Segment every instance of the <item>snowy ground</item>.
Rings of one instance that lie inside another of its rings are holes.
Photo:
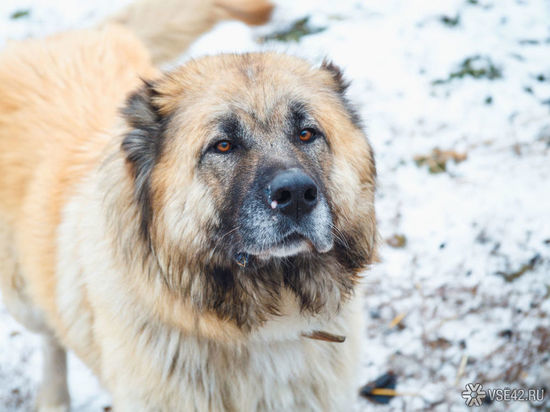
[[[393,399],[388,406],[380,406],[358,398],[358,410],[467,410],[460,394],[467,382],[481,382],[485,388],[520,387],[547,388],[545,404],[493,402],[489,410],[550,410],[550,130],[550,2],[543,0],[469,0],[303,1],[279,0],[273,23],[255,30],[238,23],[224,23],[198,41],[188,53],[193,56],[220,51],[275,49],[290,52],[317,61],[326,55],[342,66],[352,83],[350,94],[360,109],[376,153],[379,176],[377,207],[382,244],[382,262],[365,276],[367,325],[362,384],[392,369],[398,377],[397,390],[408,395]],[[2,0],[0,7],[0,48],[5,39],[38,36],[71,27],[89,25],[129,0],[67,1]],[[37,339],[14,322],[0,304],[0,410],[16,411],[29,409],[41,362]],[[110,400],[82,365],[73,356],[70,360],[71,389],[75,411],[100,411]],[[258,40],[278,32],[304,16],[310,16],[309,27],[325,30],[301,38],[298,43]],[[434,159],[436,147],[446,156],[462,161]],[[14,18],[14,11],[29,10],[30,14]]]

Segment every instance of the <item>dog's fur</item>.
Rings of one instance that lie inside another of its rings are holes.
[[[327,62],[315,69],[303,60],[275,53],[212,56],[190,62],[168,74],[161,74],[152,64],[145,45],[155,51],[155,39],[140,40],[124,27],[107,25],[99,29],[73,32],[7,46],[0,56],[0,278],[5,305],[20,322],[45,336],[45,374],[37,405],[44,410],[68,408],[64,346],[71,349],[92,369],[112,395],[116,411],[345,410],[355,396],[354,375],[363,327],[360,293],[356,293],[357,275],[374,259],[376,234],[374,208],[375,171],[372,151],[345,96],[346,85],[337,67]],[[259,207],[250,200],[259,175],[275,168],[299,167],[315,178],[326,206],[323,224],[330,224],[332,242],[327,250],[317,251],[315,236],[303,244],[304,250],[284,257],[254,255],[243,269],[232,257],[247,247],[246,236],[257,235],[266,222],[253,223]],[[240,1],[253,7],[224,7],[234,15],[256,23],[265,18],[269,5]],[[229,156],[213,152],[210,145],[220,136],[238,140],[242,148]],[[345,343],[320,342],[302,336],[318,329],[347,336]],[[315,126],[320,134],[315,142],[302,147],[294,139],[300,128]],[[175,52],[160,50],[156,62],[173,56]]]
[[[157,64],[172,60],[180,55],[198,36],[211,28],[219,21],[234,18],[253,25],[265,23],[269,19],[273,6],[266,0],[163,0],[160,7],[158,1],[150,0],[138,0],[111,18],[107,20],[108,24],[115,23],[122,24],[130,29],[145,45],[149,50],[153,62]]]

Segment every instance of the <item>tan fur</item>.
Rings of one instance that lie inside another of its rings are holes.
[[[314,315],[301,310],[295,294],[284,287],[275,301],[280,314],[252,323],[247,330],[195,304],[206,290],[192,270],[205,262],[192,262],[205,247],[209,229],[219,218],[215,182],[202,180],[195,171],[198,155],[207,137],[209,116],[227,107],[228,102],[247,102],[257,109],[258,116],[275,116],[289,94],[310,98],[329,140],[332,153],[325,170],[333,200],[337,230],[351,232],[358,248],[367,252],[366,261],[351,270],[357,272],[374,257],[376,231],[373,201],[375,173],[371,151],[361,132],[353,126],[337,92],[338,85],[329,71],[314,69],[300,59],[277,54],[208,57],[191,63],[163,77],[153,66],[144,45],[124,28],[109,25],[99,30],[71,32],[45,39],[15,43],[0,54],[0,277],[4,301],[16,318],[32,329],[46,335],[47,360],[63,362],[64,355],[59,343],[73,350],[90,367],[113,396],[115,410],[221,411],[226,410],[346,410],[355,395],[354,372],[363,327],[361,293],[345,298],[336,286],[326,284],[323,309]],[[132,171],[120,144],[131,128],[119,111],[129,93],[140,87],[142,77],[155,82],[155,105],[161,113],[173,116],[165,148],[152,177],[153,230],[154,254],[140,237]],[[42,409],[68,406],[64,373],[51,376],[38,403]],[[312,341],[301,336],[317,329],[348,336],[341,344]],[[177,277],[162,277],[170,263],[179,269]],[[270,297],[259,294],[251,303],[260,306]],[[254,92],[250,84],[265,85]],[[176,256],[183,256],[179,262],[170,262]]]
[[[111,18],[108,22],[113,23],[123,24],[138,36],[151,52],[153,62],[157,64],[169,61],[179,56],[197,37],[210,29],[220,20],[237,19],[249,24],[262,24],[268,21],[273,7],[267,0],[184,0],[163,0],[160,7],[158,1],[146,0],[138,0]]]

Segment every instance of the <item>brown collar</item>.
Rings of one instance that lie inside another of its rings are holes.
[[[340,343],[344,342],[346,338],[345,336],[332,334],[324,331],[313,331],[307,334],[302,334],[302,336],[311,339],[325,341],[327,342]]]

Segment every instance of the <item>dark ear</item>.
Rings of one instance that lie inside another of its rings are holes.
[[[338,92],[343,95],[346,91],[350,83],[345,80],[341,69],[331,61],[324,59],[321,65],[321,69],[328,71],[331,75],[337,87]]]
[[[339,95],[342,102],[347,112],[352,123],[358,128],[362,129],[362,122],[360,117],[358,114],[356,109],[346,96],[346,92],[350,84],[351,83],[345,80],[341,69],[331,61],[325,59],[322,63],[320,68],[323,70],[328,71],[332,77],[336,86],[336,91]]]
[[[153,211],[151,201],[151,177],[154,166],[158,160],[161,151],[165,121],[159,113],[152,100],[156,94],[153,84],[145,82],[144,86],[129,96],[124,107],[121,112],[131,130],[127,133],[122,142],[121,147],[126,156],[126,161],[130,168],[134,182],[134,195],[140,211],[140,230],[145,239],[150,242],[149,228],[152,220]]]

